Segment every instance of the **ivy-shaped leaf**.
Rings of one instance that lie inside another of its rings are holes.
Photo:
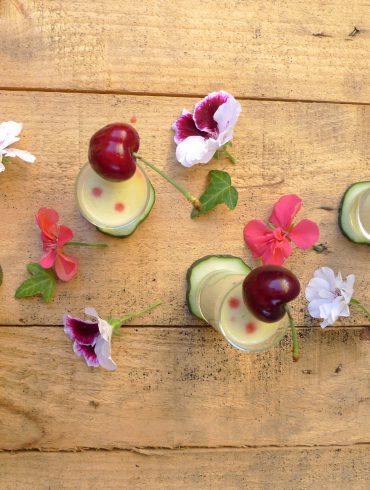
[[[201,205],[201,210],[199,211],[193,208],[191,216],[193,218],[203,214],[217,206],[218,204],[225,203],[229,209],[233,209],[236,207],[238,200],[238,193],[235,187],[232,186],[230,175],[227,172],[218,170],[213,170],[208,173],[210,181],[205,191],[200,198]]]
[[[51,301],[56,284],[56,277],[54,271],[51,269],[45,269],[36,263],[31,263],[27,265],[27,270],[32,276],[21,284],[16,291],[15,296],[17,299],[21,298],[41,295],[46,303]]]

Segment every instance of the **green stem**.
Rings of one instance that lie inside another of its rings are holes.
[[[289,322],[291,330],[293,347],[292,350],[293,361],[296,362],[298,361],[300,356],[298,338],[297,333],[291,313],[289,308],[286,304],[285,308],[289,319]]]
[[[194,197],[191,193],[184,188],[178,184],[170,177],[140,155],[136,153],[133,153],[134,156],[160,175],[171,184],[193,205],[195,209],[200,210],[201,208],[201,204],[198,198]]]
[[[236,160],[234,156],[228,151],[225,149],[223,150],[228,159],[232,162],[231,163],[235,165],[236,164]]]
[[[369,319],[370,317],[370,312],[360,301],[353,298],[350,300],[350,304],[352,304],[356,305],[366,314]]]
[[[87,247],[104,248],[108,246],[107,244],[101,243],[80,242],[74,242],[72,241],[67,243],[63,246],[78,247]]]
[[[162,301],[159,300],[143,309],[130,314],[126,315],[121,318],[117,319],[110,319],[109,322],[112,326],[114,330],[122,326],[122,324],[134,318],[142,315],[152,310],[162,304]]]

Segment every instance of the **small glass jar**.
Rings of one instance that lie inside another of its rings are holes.
[[[342,199],[339,211],[339,224],[342,231],[351,241],[358,243],[365,243],[370,244],[370,184],[369,180],[364,182],[358,182],[350,186],[347,190]]]
[[[130,235],[135,231],[137,227],[149,214],[155,201],[155,191],[148,177],[142,167],[138,164],[135,174],[128,180],[120,182],[114,182],[101,178],[92,168],[88,162],[80,171],[76,183],[76,196],[78,208],[84,217],[101,231],[112,236],[122,237]]]
[[[263,322],[254,316],[243,301],[243,291],[242,286],[246,275],[240,275],[228,270],[219,270],[208,274],[200,281],[196,296],[200,312],[205,321],[222,334],[231,345],[246,352],[258,352],[267,350],[278,344],[287,332],[289,325],[289,320],[286,314],[280,321],[272,323]]]

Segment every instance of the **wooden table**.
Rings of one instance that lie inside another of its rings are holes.
[[[337,214],[341,195],[351,182],[370,179],[370,5],[368,1],[244,0],[141,0],[0,0],[1,121],[12,119],[25,123],[20,146],[37,155],[37,164],[13,163],[0,176],[1,208],[0,262],[4,270],[4,282],[0,289],[0,450],[0,489],[206,489],[369,489],[369,322],[359,310],[324,331],[307,314],[307,304],[302,294],[293,306],[302,350],[300,363],[292,364],[290,338],[286,338],[280,347],[259,355],[248,355],[231,348],[217,333],[188,314],[184,298],[186,270],[193,260],[207,254],[234,254],[254,265],[242,239],[242,228],[250,218],[267,218],[273,203],[283,194],[295,192],[305,200],[301,215],[319,222],[322,242],[329,248],[325,253],[295,251],[288,263],[305,287],[315,268],[325,264],[345,274],[356,273],[355,295],[369,305],[369,247],[352,245],[338,231]],[[112,121],[128,121],[135,116],[143,154],[199,195],[202,191],[210,168],[229,170],[240,194],[238,208],[232,212],[222,207],[199,219],[190,220],[190,209],[173,188],[155,174],[150,174],[158,195],[151,217],[126,241],[102,236],[78,214],[73,196],[76,174],[85,161],[90,134]],[[188,170],[176,163],[171,125],[184,107],[191,109],[199,98],[222,87],[240,99],[243,109],[235,134],[233,150],[238,165],[222,161]],[[25,264],[40,258],[41,246],[33,215],[42,205],[56,208],[77,239],[107,242],[106,251],[79,250],[80,273],[71,283],[59,285],[54,301],[47,305],[40,299],[14,300],[14,290],[26,276]],[[71,342],[62,331],[62,316],[66,311],[77,316],[86,305],[95,306],[102,316],[123,314],[162,298],[163,306],[124,328],[122,337],[114,339],[113,356],[120,368],[114,373],[88,367],[72,353]]]

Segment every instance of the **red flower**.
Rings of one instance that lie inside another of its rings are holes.
[[[307,219],[301,220],[297,225],[293,226],[292,223],[296,215],[301,208],[302,199],[295,195],[285,195],[280,198],[278,202],[274,205],[269,221],[274,226],[270,227],[266,225],[260,220],[252,220],[245,226],[243,234],[245,242],[252,252],[254,257],[260,257],[263,264],[269,264],[282,265],[286,259],[291,255],[292,249],[291,242],[294,242],[296,246],[304,250],[312,247],[319,237],[319,229],[317,224]]]
[[[47,208],[41,208],[36,215],[36,220],[41,232],[41,237],[43,244],[43,249],[44,253],[39,263],[40,266],[46,269],[54,267],[57,277],[63,281],[68,281],[73,278],[77,271],[78,263],[76,258],[63,253],[63,246],[73,238],[73,233],[71,229],[64,225],[58,225],[59,215],[55,210]]]

